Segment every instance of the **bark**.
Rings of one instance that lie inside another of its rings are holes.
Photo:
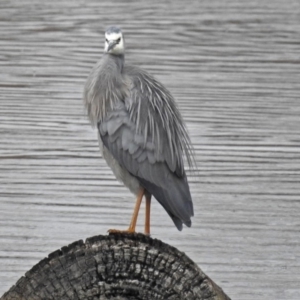
[[[74,300],[83,299],[87,300],[124,299],[192,299],[215,300],[231,300],[209,277],[204,274],[196,264],[183,253],[174,248],[160,241],[141,234],[130,235],[126,234],[111,234],[107,236],[96,236],[87,239],[85,243],[81,240],[52,253],[36,265],[22,277],[18,281],[9,291],[2,296],[1,300],[51,300],[55,299],[64,300],[70,299]]]

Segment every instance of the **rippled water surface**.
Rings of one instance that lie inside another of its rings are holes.
[[[126,60],[147,69],[168,87],[175,97],[186,121],[194,145],[199,170],[197,174],[188,172],[195,208],[192,228],[178,232],[167,215],[156,202],[152,209],[152,235],[177,247],[188,254],[232,299],[247,300],[300,299],[300,175],[300,71],[299,66],[300,2],[296,0],[276,1],[141,1],[32,1],[1,0],[0,5],[0,281],[0,294],[4,293],[19,277],[50,252],[73,241],[106,232],[110,227],[125,228],[128,224],[134,203],[132,195],[117,181],[100,156],[95,132],[88,123],[82,103],[82,89],[90,69],[101,56],[103,45],[103,31],[109,24],[121,25],[126,35]],[[143,210],[139,222],[139,230],[143,230]]]

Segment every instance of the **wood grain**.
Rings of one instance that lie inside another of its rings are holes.
[[[89,238],[84,242],[80,240],[49,254],[48,258],[43,259],[22,277],[18,281],[0,300],[48,300],[57,299],[61,300],[98,299],[145,299],[149,299],[224,300],[231,300],[193,261],[177,249],[158,240],[142,234],[119,234],[102,235]]]

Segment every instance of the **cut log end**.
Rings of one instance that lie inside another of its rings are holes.
[[[183,253],[171,246],[143,234],[124,234],[114,233],[109,235],[88,238],[85,243],[81,240],[73,243],[52,253],[36,265],[22,277],[18,281],[9,291],[2,296],[0,300],[45,300],[50,299],[69,300],[86,299],[84,300],[107,299],[175,299],[231,300],[209,277],[205,275],[195,263]]]

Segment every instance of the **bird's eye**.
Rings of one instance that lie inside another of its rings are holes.
[[[108,43],[108,39],[106,39],[107,44]]]
[[[118,38],[116,42],[119,43],[121,39],[122,38]]]

